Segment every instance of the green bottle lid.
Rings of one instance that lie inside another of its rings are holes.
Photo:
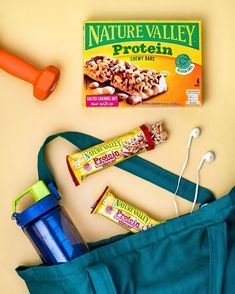
[[[35,203],[39,201],[52,193],[50,191],[48,188],[44,182],[44,181],[41,180],[39,181],[24,191],[20,194],[16,196],[12,203],[12,206],[13,214],[14,212],[15,214],[17,205],[19,202],[25,195],[30,193],[33,196]]]

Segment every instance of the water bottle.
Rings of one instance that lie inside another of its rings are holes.
[[[12,217],[22,229],[29,239],[35,248],[45,265],[50,265],[67,262],[87,252],[88,248],[75,228],[70,219],[64,210],[59,204],[61,197],[55,186],[51,183],[48,186],[42,181],[40,181],[35,184],[16,197],[13,203],[13,212]],[[21,212],[16,212],[17,205],[24,196],[30,193],[36,202]]]

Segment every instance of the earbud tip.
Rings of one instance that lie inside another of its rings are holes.
[[[193,135],[194,137],[198,137],[200,134],[201,133],[200,128],[197,128],[193,129]]]
[[[208,152],[207,154],[206,152],[205,159],[207,162],[211,162],[215,160],[215,154],[212,152]]]

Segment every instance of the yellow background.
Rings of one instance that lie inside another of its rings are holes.
[[[60,131],[70,130],[81,131],[105,139],[124,133],[143,123],[151,123],[157,120],[163,120],[169,132],[169,141],[155,150],[141,155],[145,158],[174,172],[179,173],[184,159],[188,134],[193,127],[200,126],[202,133],[200,137],[194,140],[189,164],[185,174],[188,179],[195,180],[197,166],[202,156],[206,151],[213,150],[217,157],[214,163],[204,165],[201,175],[201,184],[213,190],[217,198],[223,196],[235,182],[235,130],[235,109],[234,54],[235,50],[234,29],[235,25],[234,10],[234,0],[200,0],[172,0],[158,1],[154,0],[82,1],[77,0],[57,1],[8,0],[1,3],[0,16],[0,37],[1,47],[26,59],[41,68],[49,64],[53,64],[61,69],[61,77],[57,88],[48,100],[41,102],[32,97],[32,86],[0,70],[0,132],[1,144],[0,161],[1,165],[0,222],[0,291],[5,294],[21,294],[28,293],[25,285],[13,269],[20,264],[31,265],[39,263],[39,259],[33,248],[18,226],[11,219],[11,202],[14,197],[37,180],[36,161],[38,149],[47,136]],[[82,21],[90,19],[121,19],[202,19],[203,47],[203,86],[204,106],[200,108],[90,109],[86,110],[81,107],[82,64]],[[64,197],[62,203],[86,241],[93,241],[123,232],[123,228],[98,215],[90,215],[90,207],[107,185],[111,186],[113,192],[126,201],[144,210],[153,217],[160,220],[175,217],[171,194],[140,179],[112,167],[89,177],[77,189],[73,184],[65,163],[65,156],[76,149],[61,139],[50,144],[47,149],[47,157],[57,179],[61,193]],[[178,200],[181,213],[187,213],[191,206],[189,202]]]

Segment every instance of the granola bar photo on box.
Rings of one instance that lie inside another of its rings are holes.
[[[200,21],[136,21],[88,21],[84,22],[84,50],[83,71],[84,75],[83,94],[83,105],[86,107],[136,107],[167,106],[202,106],[202,72],[201,49],[201,25]]]

